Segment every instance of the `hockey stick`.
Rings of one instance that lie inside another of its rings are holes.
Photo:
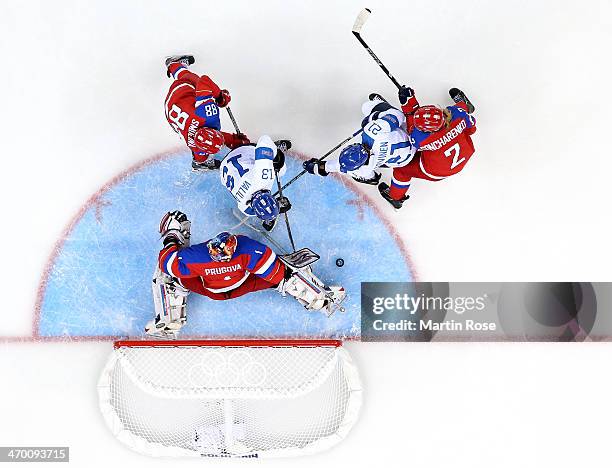
[[[232,209],[232,213],[236,218],[241,220],[237,226],[243,225],[262,235],[266,239],[275,247],[280,254],[279,257],[284,263],[290,266],[294,269],[302,269],[314,263],[320,259],[320,255],[308,248],[303,248],[297,251],[289,253],[277,242],[271,237],[267,231],[261,229],[249,222],[249,217],[241,213],[236,208]]]
[[[295,245],[291,230],[287,211],[285,211],[284,214],[285,221],[288,235],[291,245],[292,248],[295,253],[296,250]],[[279,174],[278,175],[278,170],[276,168],[274,169],[276,181],[278,189],[278,193],[280,198],[283,198],[282,189]]]
[[[232,208],[232,212],[235,217],[241,221],[238,225],[243,225],[248,227],[261,235],[277,248],[280,255],[278,257],[284,264],[296,271],[301,270],[316,262],[320,259],[320,255],[308,248],[303,248],[298,251],[289,253],[264,230],[260,229],[249,222],[247,216],[242,214],[236,208]],[[329,318],[337,310],[343,313],[347,310],[341,305],[342,301],[338,304],[332,297],[331,293],[326,293],[326,296],[335,307],[327,315]],[[302,277],[305,282],[309,281]],[[320,285],[315,285],[315,287],[320,287]]]
[[[228,106],[225,107],[230,118],[237,134],[240,134],[241,132],[237,124],[237,122],[233,115],[233,114],[230,107]]]
[[[233,208],[232,213],[240,222],[237,226],[243,225],[255,231],[260,234],[265,238],[282,254],[287,254],[286,249],[281,246],[275,239],[270,236],[268,232],[258,228],[249,222],[250,221],[249,217],[239,212],[237,208]]]
[[[359,14],[356,19],[353,27],[352,32],[363,47],[367,50],[370,55],[388,77],[395,85],[399,90],[401,86],[397,80],[393,76],[382,62],[368,45],[362,38],[360,33],[363,26],[371,13],[371,10],[365,7]]]
[[[318,159],[318,161],[323,161],[331,154],[343,145],[359,134],[364,130],[360,129],[354,133],[350,136],[346,138]],[[303,170],[295,176],[288,182],[281,187],[279,189],[273,196],[280,194],[280,189],[284,190],[308,172],[305,170]]]

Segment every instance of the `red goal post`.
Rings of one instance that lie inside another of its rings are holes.
[[[328,347],[337,347],[342,346],[342,341],[334,339],[270,339],[266,340],[262,339],[214,339],[210,340],[118,340],[114,342],[114,348],[129,347],[183,347],[187,346],[222,347],[315,347],[319,346]]]

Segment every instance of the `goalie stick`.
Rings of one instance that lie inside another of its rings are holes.
[[[286,253],[286,249],[283,247],[262,228],[261,229],[250,222],[250,217],[247,216],[241,213],[237,208],[233,208],[232,213],[240,222],[237,226],[243,225],[246,226],[262,235],[265,238],[280,252],[284,254]]]
[[[320,255],[308,248],[303,248],[293,252],[289,253],[266,231],[251,223],[248,216],[244,215],[235,208],[231,210],[235,217],[241,221],[237,226],[244,225],[260,234],[274,246],[281,255],[278,255],[280,259],[294,269],[302,269],[320,259]]]
[[[356,19],[353,27],[352,32],[363,47],[367,50],[370,55],[388,77],[395,85],[399,90],[401,86],[388,69],[377,56],[364,40],[361,36],[361,30],[363,26],[371,14],[371,10],[365,7],[359,14]]]
[[[245,225],[260,234],[273,245],[277,248],[279,253],[282,253],[278,257],[281,261],[292,269],[296,271],[302,270],[320,259],[320,255],[308,248],[303,248],[291,253],[287,253],[285,249],[264,230],[250,223],[248,217],[244,215],[235,208],[231,210],[235,217],[241,221],[239,225]],[[334,305],[327,316],[331,316],[337,311],[343,313],[347,310],[341,305],[342,301],[338,302],[335,300],[332,293],[328,291],[324,294],[329,300]],[[312,285],[315,289],[321,287],[321,285]],[[301,277],[304,281],[309,282],[303,275]]]

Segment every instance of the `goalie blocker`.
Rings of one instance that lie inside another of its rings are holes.
[[[192,291],[215,300],[229,300],[256,291],[274,288],[284,296],[289,295],[295,298],[308,310],[318,310],[329,316],[337,310],[344,311],[340,305],[346,296],[344,288],[337,286],[327,286],[314,274],[310,265],[320,257],[309,249],[301,249],[291,254],[279,256],[267,246],[246,236],[223,232],[203,243],[189,246],[190,225],[185,214],[175,211],[164,216],[160,228],[164,247],[160,252],[153,280],[153,290],[156,318],[147,324],[144,331],[152,336],[175,337],[186,321],[187,295]]]

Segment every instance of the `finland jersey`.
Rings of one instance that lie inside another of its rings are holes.
[[[370,156],[368,162],[357,170],[348,173],[353,176],[369,179],[375,177],[375,169],[383,166],[392,168],[406,166],[415,155],[416,149],[411,143],[406,128],[406,119],[403,113],[386,102],[368,101],[362,107],[365,117],[362,123],[363,130],[362,135],[362,143],[370,149]],[[340,171],[338,163],[325,166],[328,172],[336,172]]]
[[[222,184],[226,187],[237,202],[239,209],[246,215],[255,215],[249,203],[254,193],[260,190],[272,190],[276,185],[275,173],[273,165],[273,160],[276,154],[277,147],[269,136],[263,135],[259,139],[256,146],[249,145],[239,147],[231,151],[224,159],[220,167],[220,176]],[[279,177],[285,173],[285,165],[279,172]]]

